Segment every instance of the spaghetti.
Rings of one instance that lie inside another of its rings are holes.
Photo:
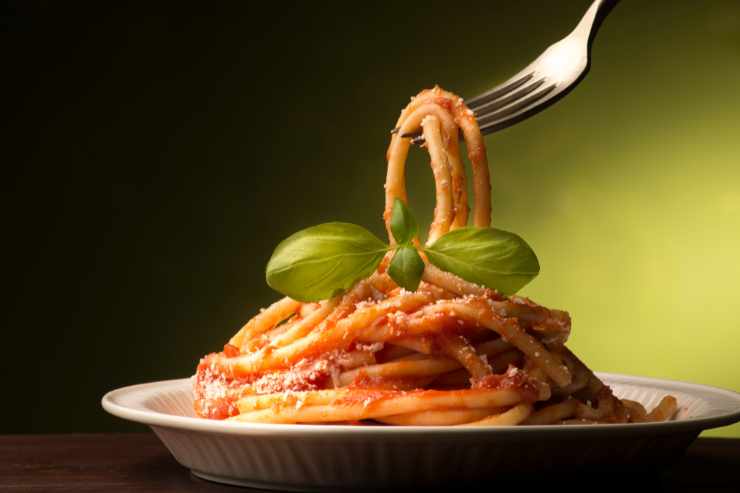
[[[507,297],[426,263],[418,290],[411,292],[398,287],[386,272],[390,260],[387,256],[375,272],[343,294],[314,304],[283,298],[259,313],[231,338],[222,351],[203,357],[194,378],[195,412],[205,418],[268,423],[382,423],[392,425],[446,425],[485,426],[645,422],[670,419],[676,412],[676,398],[667,395],[650,413],[638,402],[618,399],[565,345],[571,326],[568,312],[546,308],[520,296]],[[422,130],[435,181],[436,207],[426,243],[431,243],[447,232],[467,225],[469,213],[475,227],[488,227],[491,221],[490,182],[485,146],[473,114],[458,97],[437,87],[419,93],[400,114],[387,154],[384,221],[392,245],[391,210],[396,198],[406,202],[405,165],[411,142],[408,136]],[[460,152],[460,134],[463,138],[472,171],[474,201],[469,212],[465,169]]]

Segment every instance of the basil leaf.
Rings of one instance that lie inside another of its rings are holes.
[[[424,263],[417,250],[412,246],[408,245],[404,245],[399,247],[396,251],[388,269],[388,273],[393,280],[400,286],[409,291],[414,291],[418,288],[424,269]]]
[[[333,222],[310,227],[294,234],[281,242],[274,251],[266,269],[266,281],[270,287],[296,300],[306,302],[327,299],[349,288],[359,280],[368,276],[375,270],[389,247],[365,228],[349,223]]]
[[[496,290],[507,295],[513,294],[525,285],[539,273],[539,263],[535,254],[529,245],[516,234],[492,228],[479,228],[467,227],[452,231],[442,236],[433,244],[425,249],[429,261],[437,267],[457,275],[464,279]]]
[[[396,198],[393,205],[391,216],[391,229],[393,236],[397,243],[402,244],[408,243],[416,236],[418,229],[415,219],[404,202]]]

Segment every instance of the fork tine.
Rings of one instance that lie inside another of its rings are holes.
[[[541,79],[521,90],[516,98],[514,94],[504,99],[508,100],[502,104],[496,101],[495,108],[487,107],[491,111],[482,116],[476,115],[476,119],[483,134],[488,134],[498,129],[508,126],[507,122],[514,121],[517,113],[522,112],[532,105],[548,95],[557,87],[557,84],[552,84],[536,92],[532,93],[533,90],[541,86],[547,79]],[[417,131],[401,134],[401,138],[411,138],[411,144],[420,145],[424,142],[424,138],[420,129]]]
[[[477,120],[482,119],[500,109],[510,104],[523,98],[540,87],[540,86],[546,82],[546,78],[542,78],[517,90],[502,98],[494,100],[479,107],[475,111]]]
[[[491,113],[478,120],[480,128],[483,133],[488,133],[494,130],[505,121],[514,117],[517,113],[525,111],[529,106],[545,97],[556,88],[557,84],[552,84],[536,92],[509,106],[505,107],[497,112]]]
[[[476,114],[476,119],[482,133],[487,134],[505,125],[504,122],[509,120],[513,116],[545,97],[556,88],[558,84],[551,84],[544,88],[537,91],[547,80],[542,78],[516,91],[501,99],[491,100],[479,106],[478,111],[483,114]],[[421,130],[400,134],[401,138],[410,138],[412,145],[421,145],[424,141]],[[531,73],[526,79],[517,85],[515,89],[533,78]]]
[[[466,105],[473,111],[491,101],[505,95],[521,86],[533,78],[534,74],[533,73],[529,73],[511,82],[495,88],[475,97],[465,101]]]
[[[467,107],[475,112],[476,109],[486,105],[490,102],[505,95],[521,86],[533,78],[533,73],[529,73],[509,83],[504,84],[468,100],[464,100]],[[419,135],[419,132],[406,135],[402,135],[402,137],[415,137]],[[391,135],[398,133],[400,129],[397,127],[390,130]]]
[[[510,82],[486,92],[480,95],[465,101],[467,107],[475,112],[477,118],[480,118],[480,113],[484,110],[483,116],[525,96],[537,88],[544,83],[544,79],[535,82],[518,91],[516,90],[528,82],[534,77],[534,73],[531,72]],[[418,144],[424,140],[419,129],[418,131],[401,134],[401,138],[408,138],[412,139],[412,144]],[[396,127],[389,132],[393,134],[398,133],[400,129]],[[511,95],[511,91],[517,91]]]

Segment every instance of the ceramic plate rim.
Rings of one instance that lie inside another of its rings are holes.
[[[411,436],[421,434],[469,435],[483,432],[501,434],[554,433],[571,432],[638,431],[676,431],[690,429],[706,429],[724,426],[740,421],[740,393],[712,386],[671,380],[598,372],[598,376],[610,384],[656,387],[668,393],[672,390],[704,397],[710,396],[721,399],[724,404],[719,414],[701,415],[674,421],[649,423],[578,425],[565,425],[498,427],[412,426],[404,427],[295,424],[241,423],[230,421],[208,420],[196,417],[182,416],[141,409],[120,403],[121,398],[148,390],[152,393],[162,389],[182,384],[190,378],[164,380],[127,386],[110,391],[104,395],[101,401],[103,408],[109,413],[120,418],[148,425],[193,431],[250,436],[269,435],[294,436],[337,436],[344,435]]]

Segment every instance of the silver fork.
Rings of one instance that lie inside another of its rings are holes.
[[[532,116],[565,96],[584,78],[590,67],[591,46],[596,33],[602,22],[619,0],[595,0],[572,32],[564,38],[550,46],[531,63],[515,75],[501,84],[482,94],[465,100],[466,104],[474,113],[483,134],[488,134],[505,128]],[[421,143],[423,139],[419,132],[402,136],[412,138],[414,143]]]

